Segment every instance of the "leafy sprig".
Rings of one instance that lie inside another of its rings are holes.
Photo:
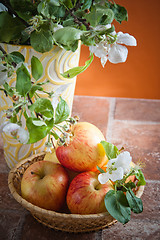
[[[74,120],[69,118],[70,110],[67,103],[60,95],[55,97],[55,101],[57,102],[57,105],[53,104],[55,92],[48,92],[44,90],[43,86],[49,83],[48,81],[41,83],[37,82],[43,74],[43,67],[41,63],[37,57],[33,56],[31,60],[31,73],[24,62],[24,58],[22,54],[18,52],[16,52],[9,54],[1,54],[1,60],[4,66],[12,67],[12,61],[14,61],[17,67],[17,68],[14,74],[16,75],[16,82],[15,86],[9,86],[6,80],[3,86],[0,90],[5,92],[5,94],[13,100],[13,106],[6,111],[6,117],[9,121],[11,123],[17,124],[22,127],[26,126],[29,136],[27,143],[34,143],[48,136],[52,136],[57,139],[58,137],[61,141],[61,145],[65,143],[65,139],[62,139],[58,132],[66,133],[66,125],[70,125]],[[48,95],[48,98],[39,97],[39,93],[44,93]],[[47,145],[51,144],[51,139],[48,137]],[[25,119],[25,124],[23,122]]]
[[[142,212],[143,210],[143,205],[142,200],[135,195],[135,189],[138,187],[146,184],[145,179],[140,166],[136,165],[132,167],[123,175],[124,176],[120,179],[115,180],[117,181],[112,181],[114,186],[114,190],[111,190],[106,193],[104,201],[105,201],[105,205],[107,210],[110,214],[111,215],[120,222],[124,224],[128,222],[130,219],[131,215],[131,211],[137,214]],[[108,142],[104,141],[100,142],[104,148],[104,149],[109,160],[113,162],[112,165],[112,169],[108,163],[105,171],[97,166],[98,169],[101,173],[101,178],[98,179],[101,183],[100,179],[107,174],[107,171],[110,171],[110,177],[112,174],[112,170],[113,172],[118,169],[114,167],[115,163],[118,162],[118,158],[117,158],[121,153],[116,146]],[[127,180],[131,176],[135,176],[136,180],[136,182],[132,182],[131,180],[127,182]],[[121,155],[121,159],[122,161],[122,157]]]

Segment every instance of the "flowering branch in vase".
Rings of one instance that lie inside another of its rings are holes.
[[[43,89],[43,86],[47,84],[48,81],[41,83],[37,81],[42,77],[43,71],[43,67],[39,59],[33,56],[31,60],[31,74],[28,68],[24,62],[24,58],[22,54],[18,52],[14,52],[14,54],[7,55],[1,54],[1,60],[5,66],[11,66],[4,72],[6,79],[1,78],[0,82],[4,81],[3,86],[0,90],[5,92],[6,96],[7,96],[13,100],[13,106],[5,111],[7,120],[4,124],[1,125],[0,130],[2,132],[9,133],[19,141],[23,144],[34,143],[48,136],[48,140],[46,146],[49,148],[53,147],[50,136],[54,137],[56,139],[60,139],[61,144],[65,144],[65,138],[67,138],[69,134],[67,132],[71,124],[76,123],[76,119],[72,118],[69,118],[70,110],[65,100],[63,100],[60,96],[64,90],[68,87],[68,83],[57,88],[56,92],[48,92]],[[16,65],[16,73],[12,73],[12,74],[16,74],[16,84],[14,87],[8,85],[7,80],[11,73],[12,69],[12,61],[14,61]],[[41,93],[47,94],[48,98],[39,97]],[[63,133],[63,137],[60,136],[58,132]],[[33,80],[30,79],[32,74]]]
[[[128,46],[136,46],[136,39],[130,35],[122,32],[116,33],[114,25],[114,21],[120,22],[128,20],[128,14],[126,9],[113,1],[108,0],[104,1],[98,0],[94,1],[88,0],[85,1],[81,0],[73,1],[57,0],[53,1],[49,0],[33,1],[23,0],[17,4],[16,0],[4,1],[0,4],[0,42],[23,45],[30,45],[37,51],[42,53],[49,51],[53,48],[53,45],[57,45],[66,50],[76,51],[80,40],[82,45],[88,46],[91,53],[100,58],[103,68],[108,60],[113,63],[125,62],[127,58],[128,52],[127,48],[119,44],[124,44]],[[70,78],[84,71],[83,66],[78,69],[72,69],[71,73],[64,74],[66,78]],[[90,62],[85,69],[92,63]]]

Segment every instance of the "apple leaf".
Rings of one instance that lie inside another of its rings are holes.
[[[139,168],[138,172],[135,173],[136,178],[139,180],[137,184],[137,186],[146,185],[145,177],[144,176],[141,170]]]
[[[21,67],[18,68],[16,72],[17,76],[16,87],[16,91],[22,96],[26,96],[26,95],[30,90],[32,85],[31,82],[31,78],[29,73],[27,69],[23,63],[21,66]]]
[[[105,173],[105,172],[102,168],[101,169],[98,165],[97,168],[101,173]]]
[[[70,109],[69,109],[68,105],[65,100],[63,100],[60,96],[60,101],[57,106],[55,116],[55,124],[61,123],[61,122],[65,121],[68,117],[70,113]]]
[[[76,76],[84,71],[89,67],[93,60],[93,53],[90,57],[90,59],[86,61],[84,66],[75,67],[67,71],[62,74],[61,75],[65,78],[72,78]]]
[[[36,118],[29,117],[28,119],[27,117],[26,125],[29,132],[29,143],[34,143],[42,139],[47,136],[47,135],[52,128],[54,123],[53,119],[52,119],[49,121],[45,121],[45,124],[42,120],[42,124],[40,124],[40,120],[39,122]]]
[[[117,147],[111,143],[105,141],[101,141],[101,143],[105,151],[106,155],[107,156],[109,160],[118,157],[116,156],[120,153]]]
[[[47,118],[51,118],[49,119],[53,118],[53,113],[54,111],[50,100],[45,98],[41,98],[37,99],[30,107],[29,105],[29,110],[32,111],[36,111],[34,112],[40,113]]]
[[[143,204],[141,199],[135,196],[135,195],[131,189],[129,189],[126,193],[126,197],[128,201],[128,203],[131,209],[134,213],[141,213],[143,210]]]
[[[131,212],[131,208],[129,207],[128,202],[124,193],[121,191],[109,190],[105,196],[105,205],[107,210],[113,218],[117,219],[120,222],[124,224],[128,222],[130,219]]]
[[[34,56],[33,56],[31,60],[31,69],[32,75],[35,80],[37,80],[42,76],[43,72],[43,68],[42,64],[38,58]]]

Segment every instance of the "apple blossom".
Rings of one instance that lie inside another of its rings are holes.
[[[106,172],[107,173],[103,173],[99,174],[98,179],[101,184],[102,184],[106,183],[109,179],[113,181],[119,180],[123,179],[124,174],[126,174],[130,169],[130,164],[132,160],[132,157],[131,157],[129,152],[126,151],[121,153],[116,158],[109,160],[106,166],[107,167]]]
[[[17,124],[8,122],[5,123],[0,126],[0,132],[9,133],[12,135],[15,135],[16,137],[20,142],[20,143],[25,144],[27,143],[29,139],[29,135],[28,131],[27,131]]]
[[[128,46],[136,46],[137,44],[136,39],[132,36],[127,33],[118,32],[116,35],[115,31],[110,34],[110,37],[108,37],[103,41],[102,41],[94,46],[90,46],[89,48],[91,52],[95,54],[97,57],[101,58],[101,63],[103,67],[104,67],[107,61],[107,59],[112,63],[116,63],[125,62],[127,58],[128,53],[128,49],[124,46],[119,44],[124,44]],[[109,41],[113,38],[114,39],[115,37],[115,42],[113,39],[113,43]]]

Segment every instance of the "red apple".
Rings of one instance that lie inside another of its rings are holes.
[[[94,214],[104,212],[106,211],[104,200],[105,195],[109,190],[113,190],[113,186],[111,182],[109,181],[105,184],[100,184],[98,180],[98,173],[89,171],[91,172],[85,172],[81,173],[74,178],[71,183],[68,190],[67,195],[67,204],[70,211],[75,214]]]
[[[55,163],[47,161],[40,161],[32,164],[25,172],[22,179],[21,184],[21,191],[22,197],[33,204],[45,209],[57,211],[61,208],[65,201],[65,199],[68,187],[68,175],[63,166],[57,163]]]
[[[100,143],[101,141],[105,139],[102,133],[97,127],[90,123],[86,122],[80,122],[71,126],[71,132],[73,135],[70,140],[70,141],[67,145],[59,146],[56,149],[56,155],[61,164],[67,168],[71,170],[79,172],[90,171],[90,170],[95,171],[97,165],[100,167],[104,165],[107,161],[107,157],[106,157],[104,149]]]

